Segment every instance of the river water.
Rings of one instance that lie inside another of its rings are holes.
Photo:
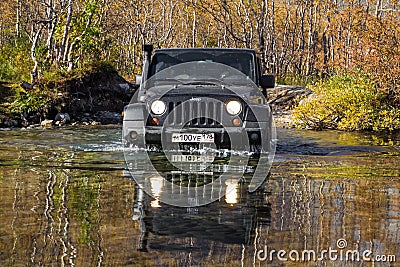
[[[143,193],[127,172],[120,140],[121,127],[99,127],[95,128],[66,128],[50,130],[0,131],[0,266],[400,266],[400,137],[330,131],[320,132],[278,129],[278,146],[275,159],[268,179],[255,193],[249,193],[245,182],[239,182],[228,195],[208,205],[195,208],[179,208],[160,203]],[[157,162],[158,156],[154,155],[153,161]]]

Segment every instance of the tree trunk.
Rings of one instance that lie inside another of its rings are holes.
[[[36,83],[38,76],[38,65],[39,65],[38,61],[36,57],[36,49],[43,26],[41,26],[37,32],[35,34],[32,42],[31,51],[31,57],[34,63],[34,66],[31,72],[31,83],[34,84]]]
[[[68,64],[68,71],[72,71],[74,67],[74,63],[73,56],[72,54],[76,45],[80,42],[87,32],[92,23],[93,13],[90,13],[88,19],[87,18],[85,29],[80,36],[76,37],[74,40],[70,45],[66,45],[67,47],[66,51],[65,49],[64,62],[65,60]]]
[[[48,5],[47,15],[49,19],[48,32],[48,36],[46,44],[47,48],[47,54],[45,62],[46,61],[47,62],[52,59],[54,50],[54,35],[58,21],[58,18],[54,11],[53,0],[49,0]]]
[[[193,14],[192,31],[192,47],[196,47],[196,43],[197,27],[197,18],[196,14],[197,4],[197,0],[194,0],[193,5]]]
[[[68,52],[67,58],[68,66],[68,70],[67,70],[68,72],[72,71],[74,67],[74,63],[73,59],[72,54],[73,51],[75,46],[80,40],[79,38],[76,38],[69,47]]]
[[[21,5],[21,0],[18,0],[17,2],[16,19],[16,37],[19,38],[21,37],[21,9],[22,7],[21,8],[22,3]]]
[[[58,61],[60,62],[64,61],[64,57],[66,48],[66,46],[68,39],[70,27],[71,22],[73,13],[73,0],[69,0],[68,3],[68,10],[66,20],[64,27],[64,31],[63,36],[60,47],[58,57]]]

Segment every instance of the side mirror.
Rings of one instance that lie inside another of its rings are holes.
[[[135,77],[135,85],[140,86],[142,79],[142,75],[141,74],[137,74]]]
[[[267,93],[266,89],[269,88],[274,88],[275,86],[275,77],[274,75],[266,74],[262,74],[260,78],[260,85],[262,89],[262,93],[267,99]]]
[[[267,89],[268,88],[274,88],[275,86],[275,77],[274,75],[266,74],[262,74],[260,78],[260,85],[263,90]]]

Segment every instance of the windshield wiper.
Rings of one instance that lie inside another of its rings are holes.
[[[195,80],[188,82],[183,83],[182,85],[216,85],[214,86],[223,85],[229,85],[231,86],[232,84],[222,80],[215,78],[206,78],[208,79],[200,80]]]
[[[183,81],[178,79],[172,78],[156,78],[158,79],[154,79],[150,81],[154,83],[157,82],[179,82],[181,85],[183,82]]]
[[[212,85],[217,86],[218,84],[210,82],[200,81],[194,81],[192,82],[188,82],[181,84],[184,85]]]

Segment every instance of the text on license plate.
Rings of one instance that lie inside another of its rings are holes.
[[[213,143],[214,141],[214,133],[193,134],[185,133],[173,133],[172,136],[172,142],[189,142],[208,143]]]
[[[172,155],[172,162],[188,162],[201,163],[205,162],[207,163],[211,163],[213,162],[215,157],[211,155]]]

